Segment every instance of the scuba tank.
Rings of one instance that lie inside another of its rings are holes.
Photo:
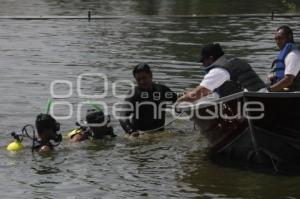
[[[15,140],[9,144],[8,145],[6,148],[8,151],[16,151],[14,152],[22,150],[24,147],[22,143],[22,140],[19,135],[18,135],[14,132],[12,132],[11,135]]]
[[[24,138],[28,138],[33,141],[38,139],[35,136],[35,131],[34,126],[33,126],[29,124],[23,127],[20,133],[12,132],[11,135],[14,139],[14,141],[9,144],[8,145],[6,148],[8,151],[15,151],[13,152],[21,151],[24,147],[22,143],[22,142]],[[30,128],[32,134],[28,133]]]

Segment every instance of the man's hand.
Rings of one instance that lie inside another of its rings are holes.
[[[286,74],[288,75],[285,75],[283,79],[282,79],[278,82],[270,87],[270,89],[272,92],[276,92],[285,91],[285,88],[287,88],[291,86],[295,78],[295,76],[293,75]]]
[[[137,131],[132,133],[129,135],[132,137],[139,137],[140,134],[139,131]]]
[[[51,152],[51,148],[47,145],[45,145],[41,147],[38,151],[39,153],[46,154],[50,152]]]
[[[188,91],[190,92],[185,92],[184,95],[177,99],[177,102],[190,101],[191,102],[195,100],[192,100],[196,98],[196,93],[193,91]]]
[[[276,76],[274,72],[273,72],[269,74],[268,73],[267,80],[268,81],[272,84],[276,81]]]

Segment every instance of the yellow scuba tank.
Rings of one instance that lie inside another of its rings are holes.
[[[20,133],[12,132],[11,135],[14,139],[14,141],[7,145],[6,149],[9,151],[13,151],[16,152],[22,150],[24,147],[22,143],[24,137],[30,137],[27,130],[28,127],[31,127],[33,130],[34,132],[34,127],[31,126],[33,125],[25,125],[22,130],[22,133]],[[36,138],[32,138],[30,139],[34,139]]]
[[[23,145],[19,140],[16,140],[14,141],[9,144],[8,145],[6,148],[8,151],[16,151],[14,152],[22,150],[24,146]]]

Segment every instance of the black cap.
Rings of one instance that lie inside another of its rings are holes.
[[[216,43],[216,44],[211,43],[213,44],[208,44],[203,47],[201,53],[200,58],[200,62],[203,62],[204,59],[209,57],[211,56],[215,59],[217,59],[222,56],[224,55],[224,53],[220,45],[221,44]]]

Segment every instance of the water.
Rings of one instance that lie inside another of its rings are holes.
[[[176,92],[195,87],[202,79],[204,72],[197,61],[200,47],[205,43],[216,41],[221,43],[227,53],[248,60],[260,76],[264,78],[276,53],[273,37],[274,29],[283,24],[289,24],[295,31],[295,39],[299,38],[299,18],[283,18],[272,21],[268,18],[245,18],[233,17],[216,19],[206,18],[188,18],[168,17],[164,15],[263,13],[270,13],[273,9],[283,12],[299,11],[299,3],[295,1],[263,1],[238,1],[232,0],[225,3],[219,0],[209,1],[136,1],[132,0],[118,1],[58,1],[43,0],[39,2],[27,0],[22,2],[13,0],[1,2],[0,15],[24,15],[29,16],[52,15],[86,15],[88,10],[97,15],[124,16],[124,18],[92,21],[80,20],[16,20],[0,19],[0,91],[2,95],[0,101],[0,124],[1,128],[0,151],[0,191],[3,198],[195,198],[299,198],[299,177],[277,176],[245,169],[217,166],[206,159],[203,140],[190,121],[179,121],[173,124],[172,128],[180,129],[183,133],[177,130],[150,138],[137,141],[127,140],[117,121],[113,119],[113,125],[118,138],[111,142],[70,144],[66,139],[51,156],[31,155],[30,143],[26,141],[27,148],[19,154],[8,153],[4,148],[11,140],[9,132],[20,129],[23,125],[34,122],[35,117],[38,113],[43,112],[50,94],[50,87],[52,80],[65,80],[72,84],[71,96],[66,99],[54,99],[55,102],[70,102],[73,106],[73,118],[66,120],[61,120],[63,133],[74,127],[78,105],[90,99],[79,97],[77,78],[84,73],[97,73],[106,74],[109,83],[107,96],[101,99],[111,110],[113,103],[120,101],[112,94],[112,84],[118,80],[132,79],[131,71],[133,66],[140,62],[147,62],[152,65],[155,80],[170,87]],[[83,94],[101,94],[103,90],[103,81],[99,78],[85,76],[80,87]],[[66,94],[70,89],[64,83],[55,86],[55,94]],[[68,112],[66,105],[56,105],[60,117]],[[125,91],[129,86],[123,85],[118,91]]]

